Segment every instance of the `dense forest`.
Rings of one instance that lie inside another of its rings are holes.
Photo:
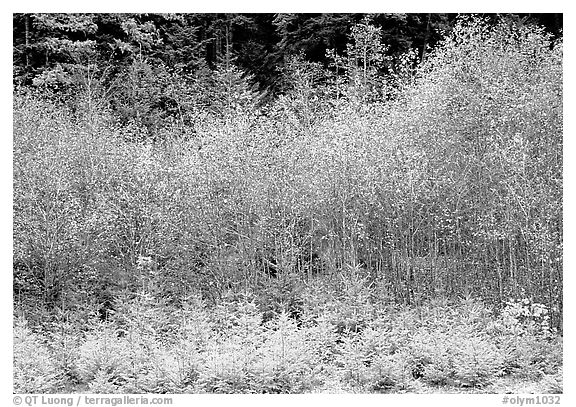
[[[562,317],[563,59],[562,14],[511,14],[470,15],[424,14],[13,14],[13,228],[14,391],[18,393],[206,393],[409,392],[562,392]]]

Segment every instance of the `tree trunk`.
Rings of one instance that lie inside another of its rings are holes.
[[[30,31],[31,27],[30,20],[30,14],[25,14],[24,18],[25,22],[25,61],[26,71],[28,71],[30,67],[30,57],[29,53],[30,47]]]
[[[427,24],[426,29],[423,46],[421,58],[421,61],[424,61],[426,57],[426,50],[428,42],[430,31],[431,13],[428,13],[427,20]]]
[[[231,58],[232,36],[232,31],[231,22],[232,21],[228,20],[225,27],[225,64],[227,71],[230,67]]]

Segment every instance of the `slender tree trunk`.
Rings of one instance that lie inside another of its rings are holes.
[[[232,29],[230,20],[228,20],[226,25],[225,28],[225,59],[226,69],[228,70],[230,67],[231,58],[232,36]]]
[[[364,87],[366,87],[367,81],[367,47],[365,44],[364,48],[363,57],[363,83]]]
[[[31,27],[30,20],[30,16],[29,14],[25,14],[24,18],[25,22],[25,57],[26,71],[28,71],[30,67],[30,57],[29,53],[30,47],[30,33]]]
[[[431,14],[432,13],[428,13],[427,20],[427,24],[426,29],[423,46],[421,58],[421,62],[422,60],[423,62],[426,57],[427,52],[426,51],[427,46],[430,32]]]

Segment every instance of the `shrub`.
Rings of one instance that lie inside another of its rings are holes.
[[[254,392],[257,387],[255,380],[254,364],[258,357],[257,351],[264,341],[263,334],[262,315],[249,295],[243,295],[236,301],[225,301],[217,307],[213,315],[214,325],[214,334],[202,358],[203,362],[198,371],[198,383],[203,391],[221,393],[235,393]]]
[[[41,337],[30,330],[23,318],[16,321],[14,329],[14,352],[13,356],[14,378],[14,393],[55,393],[61,390],[63,382],[63,374],[54,361],[47,347]]]
[[[541,383],[543,388],[543,393],[563,394],[563,369],[561,366],[556,373],[547,375],[544,376]]]
[[[120,337],[114,327],[107,324],[102,324],[96,330],[88,335],[86,340],[80,348],[80,355],[77,365],[78,373],[83,382],[88,384],[91,390],[95,392],[106,390],[113,393],[122,392],[126,389],[133,390],[127,392],[139,392],[144,391],[141,380],[144,375],[150,370],[150,348],[137,331],[129,331]]]
[[[78,325],[68,321],[59,321],[53,323],[48,334],[49,339],[47,344],[48,348],[53,356],[54,363],[56,368],[63,378],[67,379],[72,385],[79,381],[76,365],[79,355],[78,353],[79,347],[82,342],[82,333],[78,331]]]
[[[414,335],[409,346],[410,357],[414,376],[421,376],[423,380],[433,385],[484,386],[488,384],[495,378],[502,374],[502,370],[504,363],[503,357],[497,348],[486,335],[464,326],[457,326],[448,331],[433,331],[425,330]]]
[[[321,360],[326,358],[327,354],[321,348],[322,344],[331,336],[321,327],[311,331],[316,333],[315,337],[309,336],[310,330],[305,328],[300,329],[288,313],[282,312],[276,319],[269,324],[265,333],[265,340],[258,352],[258,359],[255,370],[261,373],[259,381],[264,393],[297,393],[308,392],[319,384],[314,375],[321,367]]]
[[[370,365],[370,384],[367,390],[371,391],[388,393],[397,392],[418,392],[421,388],[421,386],[414,376],[409,356],[405,351],[392,354],[383,353],[375,356]]]
[[[501,314],[498,322],[502,323],[501,328],[515,335],[531,334],[546,337],[553,337],[556,332],[556,330],[550,326],[550,315],[547,305],[534,302],[527,298],[507,301],[506,305]]]
[[[537,379],[541,377],[545,374],[555,374],[562,365],[562,343],[558,338],[554,339],[544,338],[540,336],[528,335],[519,336],[513,335],[508,335],[503,337],[497,337],[498,346],[501,348],[505,363],[504,368],[507,373],[511,373],[516,376]]]

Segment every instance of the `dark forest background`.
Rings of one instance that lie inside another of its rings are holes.
[[[450,32],[456,21],[457,14],[395,14],[389,13],[369,14],[114,14],[13,14],[14,82],[21,85],[48,83],[58,87],[70,82],[74,69],[91,67],[101,74],[101,80],[110,85],[127,74],[135,62],[143,63],[157,76],[175,75],[181,80],[209,80],[211,72],[219,68],[234,65],[251,78],[250,83],[268,98],[282,94],[290,85],[285,73],[290,56],[299,55],[306,61],[318,63],[327,69],[332,62],[329,56],[331,52],[342,55],[347,48],[351,27],[364,21],[379,29],[387,60],[380,69],[388,68],[406,52],[414,50],[421,61],[442,37]],[[561,35],[563,18],[561,13],[543,14],[488,14],[482,16],[493,22],[503,19],[511,23],[541,25],[556,37]],[[169,110],[169,102],[158,95],[160,100],[151,101],[162,114]]]

